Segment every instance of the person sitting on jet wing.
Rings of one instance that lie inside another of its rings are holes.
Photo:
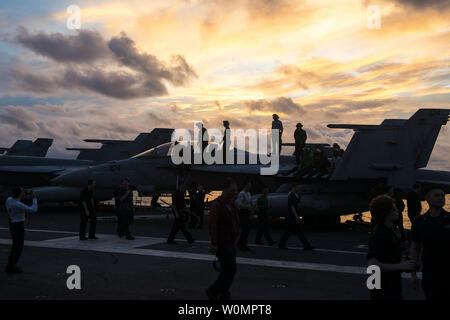
[[[295,176],[299,179],[301,179],[304,175],[309,173],[313,170],[314,166],[314,161],[313,156],[310,149],[308,148],[304,148],[303,151],[303,155],[299,164],[295,167],[287,171],[282,172],[282,176],[286,176],[294,172],[296,172]]]
[[[306,174],[312,171],[314,167],[314,160],[313,155],[310,149],[308,148],[304,148],[303,151],[303,156],[298,168],[298,172],[297,172],[296,176],[300,179]]]
[[[310,176],[311,177],[318,175],[322,175],[330,172],[331,167],[330,163],[327,158],[325,152],[320,148],[319,148],[315,150],[313,157],[314,165],[314,169]]]

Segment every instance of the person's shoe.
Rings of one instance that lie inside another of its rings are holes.
[[[276,241],[272,241],[268,243],[270,247],[271,246],[272,246],[276,244],[278,242]]]
[[[130,235],[126,236],[126,239],[129,240],[135,240],[135,237],[131,236],[133,235]]]
[[[9,274],[18,274],[23,273],[23,271],[20,267],[16,266],[11,266],[13,267],[7,266],[5,269],[6,273]]]
[[[177,244],[177,242],[173,240],[167,240],[167,244]]]
[[[305,247],[304,248],[305,251],[310,251],[314,250],[314,247],[310,246],[307,246]]]
[[[87,239],[92,240],[98,240],[99,238],[95,236],[89,236],[89,238]]]
[[[206,291],[205,290],[207,296],[210,301],[216,301],[218,300],[218,296],[213,293],[211,289],[212,288],[207,288]]]
[[[88,240],[88,238],[86,237],[81,237],[78,239],[83,240]]]
[[[255,245],[264,245],[264,243],[260,241],[255,241]]]
[[[223,301],[227,301],[231,300],[231,296],[230,292],[225,292],[227,293],[219,294],[218,299]]]

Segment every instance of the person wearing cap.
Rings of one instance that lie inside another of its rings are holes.
[[[281,121],[280,122],[279,117],[277,114],[273,114],[272,129],[278,129],[279,131],[279,151],[281,154],[282,139],[283,129],[283,125]]]
[[[228,149],[230,145],[230,127],[229,121],[225,120],[223,122],[224,129],[225,128],[223,136],[223,164],[226,164],[226,152]]]
[[[295,150],[296,164],[300,164],[303,153],[303,149],[305,145],[307,139],[307,135],[305,130],[301,128],[304,126],[300,123],[297,123],[295,133],[294,131],[295,146]]]

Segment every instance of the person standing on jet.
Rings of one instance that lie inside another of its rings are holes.
[[[207,132],[207,129],[204,127],[202,122],[197,122],[196,125],[198,128],[199,132],[198,137],[195,138],[195,140],[198,140],[198,144],[201,145],[201,149],[202,163],[205,164],[204,159],[204,152],[209,143],[209,136]]]
[[[88,180],[88,185],[81,191],[80,196],[81,211],[80,218],[80,229],[79,236],[80,240],[87,240],[86,235],[86,230],[88,219],[90,223],[89,230],[89,239],[95,240],[99,238],[95,236],[96,230],[96,226],[97,220],[96,216],[94,198],[95,180]]]
[[[302,222],[296,208],[299,203],[301,199],[300,194],[300,185],[294,185],[288,195],[288,213],[286,225],[286,229],[279,241],[279,249],[287,249],[286,243],[291,234],[297,235],[299,239],[302,243],[304,247],[304,250],[312,250],[314,249],[306,237],[303,231]]]
[[[186,223],[188,219],[188,212],[186,208],[186,204],[185,197],[186,189],[184,181],[180,181],[177,189],[172,195],[172,210],[174,214],[174,221],[167,242],[169,244],[176,244],[175,237],[180,229],[183,234],[190,246],[195,240],[190,233],[186,230]]]
[[[439,187],[429,187],[425,193],[425,198],[429,206],[429,210],[424,214],[415,218],[412,226],[411,235],[411,246],[410,255],[412,259],[418,262],[421,254],[422,268],[422,287],[427,300],[439,300],[448,301],[450,297],[450,213],[443,209],[445,205],[445,194],[443,189]],[[418,280],[416,274],[413,272],[411,279],[415,288],[418,289]]]
[[[250,251],[250,248],[247,247],[248,236],[250,232],[250,217],[254,206],[251,199],[250,188],[251,190],[251,182],[248,182],[243,189],[239,194],[236,200],[236,206],[238,210],[239,219],[240,221],[241,231],[238,239],[237,246],[240,250],[245,251]]]
[[[231,297],[229,291],[237,270],[236,261],[236,250],[235,245],[239,230],[239,219],[233,202],[237,192],[237,186],[234,180],[227,178],[225,182],[222,194],[213,203],[210,210],[210,231],[211,243],[210,248],[211,252],[217,256],[220,264],[220,272],[217,279],[206,291],[209,300],[229,300]]]
[[[277,129],[279,132],[279,153],[281,153],[282,142],[283,126],[282,122],[279,120],[279,116],[277,114],[273,114],[272,129]]]
[[[120,189],[117,190],[116,199],[118,202],[118,235],[120,238],[125,236],[127,240],[133,240],[135,239],[131,234],[129,227],[133,220],[134,209],[133,198],[133,191],[129,185],[129,180],[126,178],[121,181]]]
[[[268,187],[264,187],[262,195],[257,199],[258,217],[259,224],[255,239],[255,244],[259,245],[263,245],[263,242],[260,241],[263,235],[270,246],[274,245],[276,242],[272,238],[269,232],[269,222],[268,211],[271,206],[269,203],[267,196],[269,189]]]
[[[38,208],[37,200],[33,192],[29,193],[33,199],[32,205],[28,206],[21,202],[21,201],[25,194],[23,188],[17,187],[12,190],[12,197],[8,197],[5,204],[9,219],[9,225],[12,241],[12,245],[7,264],[5,269],[6,273],[11,274],[22,273],[23,271],[17,264],[23,251],[24,239],[24,228],[25,214],[31,212],[36,212]]]
[[[295,147],[295,154],[297,166],[299,163],[300,165],[301,159],[303,156],[303,147],[304,149],[306,143],[307,137],[306,130],[302,129],[303,125],[301,123],[297,123],[295,133],[294,131]]]
[[[394,200],[388,196],[379,196],[371,200],[370,207],[370,212],[376,224],[371,234],[369,242],[368,259],[368,266],[375,265],[379,267],[381,271],[380,279],[382,288],[370,290],[370,296],[371,300],[402,300],[402,285],[401,272],[411,272],[415,269],[416,265],[413,261],[402,261],[402,252],[400,243],[394,231],[394,223],[398,220],[399,214]]]
[[[230,144],[230,125],[228,120],[224,120],[223,123],[224,128],[225,128],[223,136],[223,164],[226,164],[226,152],[229,148]]]
[[[408,216],[410,220],[411,224],[413,224],[414,219],[420,216],[422,209],[422,205],[420,199],[420,194],[422,190],[421,186],[419,183],[415,183],[412,188],[412,190],[407,194],[406,201],[407,199]]]

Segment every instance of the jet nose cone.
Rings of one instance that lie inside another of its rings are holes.
[[[81,187],[86,186],[89,179],[92,179],[92,172],[91,168],[83,168],[79,169],[74,169],[69,172],[64,173],[53,179],[52,180],[52,184],[56,185],[65,186],[72,186]]]

